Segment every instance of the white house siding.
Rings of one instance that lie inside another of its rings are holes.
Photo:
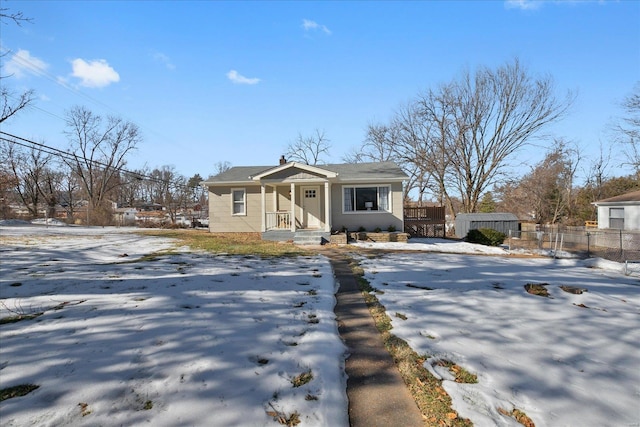
[[[356,231],[362,227],[368,231],[372,231],[378,227],[382,230],[386,230],[391,226],[395,227],[396,231],[403,231],[404,224],[403,213],[403,194],[401,182],[396,182],[391,184],[391,206],[392,212],[382,212],[378,211],[351,213],[343,213],[343,187],[354,185],[362,187],[371,186],[380,186],[389,185],[389,182],[365,183],[360,182],[350,183],[341,183],[333,184],[331,189],[332,221],[332,230],[338,230],[345,228],[351,231]]]
[[[615,204],[598,205],[598,228],[605,229],[611,228],[609,215],[610,211],[610,208],[624,208],[624,230],[640,230],[640,205],[624,204],[619,203]]]

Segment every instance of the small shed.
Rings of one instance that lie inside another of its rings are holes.
[[[640,190],[627,193],[591,203],[597,207],[598,221],[598,228],[605,229],[636,230],[640,230]]]
[[[474,229],[489,228],[503,233],[508,235],[510,230],[514,232],[519,231],[519,221],[516,215],[509,213],[461,213],[456,216],[455,223],[455,228],[456,236],[464,239],[470,230]]]

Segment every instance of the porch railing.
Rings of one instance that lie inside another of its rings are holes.
[[[273,229],[287,230],[291,228],[291,220],[292,216],[290,211],[280,211],[276,212],[266,212],[266,230],[275,230]]]

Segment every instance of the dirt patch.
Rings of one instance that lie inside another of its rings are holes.
[[[561,285],[559,288],[568,293],[575,294],[582,294],[588,291],[586,290],[588,289],[571,286],[565,285]]]
[[[525,285],[524,286],[525,290],[530,294],[540,296],[546,297],[550,297],[549,293],[546,287],[550,285],[547,283],[529,283]]]

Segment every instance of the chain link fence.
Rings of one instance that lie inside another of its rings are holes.
[[[617,262],[640,262],[640,232],[620,230],[598,229],[579,227],[568,227],[564,228],[552,227],[543,227],[532,230],[512,231],[505,242],[511,250],[536,250],[547,251],[556,254],[562,251],[571,253],[581,257],[598,257]]]

